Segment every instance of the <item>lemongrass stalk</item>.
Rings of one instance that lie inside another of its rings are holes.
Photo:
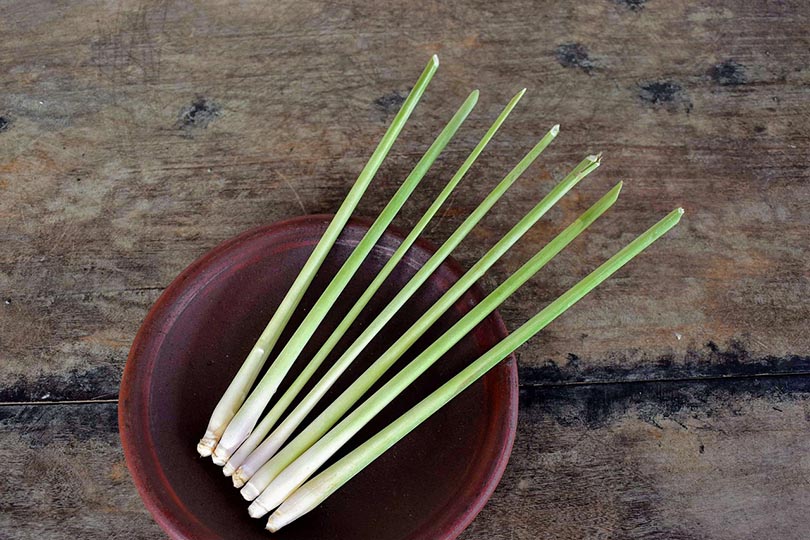
[[[512,183],[515,178],[507,177],[478,207],[408,282],[395,297],[340,357],[268,440],[264,438],[320,364],[329,354],[340,337],[334,334],[343,333],[340,327],[318,352],[299,377],[265,416],[251,435],[231,458],[223,471],[226,475],[233,474],[234,487],[242,487],[255,472],[260,467],[271,458],[295,428],[312,409],[340,375],[379,331],[397,312],[464,238]],[[455,185],[462,179],[525,93],[524,89],[515,95],[457,171],[428,213],[433,215]],[[399,258],[407,249],[404,244],[412,243],[430,219],[424,217],[400,248]],[[379,286],[382,281],[379,275],[373,284]],[[552,130],[551,139],[556,133],[556,127]],[[230,467],[237,467],[236,471],[230,471]],[[361,299],[358,305],[368,300]]]
[[[413,169],[333,278],[247,399],[229,424],[214,452],[214,462],[222,466],[250,434],[268,404],[291,367],[361,265],[432,165],[455,134],[476,104],[479,93],[475,89],[464,102]]]
[[[260,516],[279,505],[360,429],[420,375],[494,310],[609,208],[616,200],[621,188],[620,183],[595,204],[527,262],[460,320],[363,403],[307,450],[277,476],[248,509],[252,517]]]
[[[296,279],[277,308],[272,318],[214,409],[203,437],[196,448],[201,456],[211,455],[231,420],[240,408],[279,337],[305,292],[377,171],[422,95],[438,67],[438,57],[434,55],[424,70],[390,126],[374,151]]]
[[[305,451],[316,443],[363,395],[420,336],[513,244],[577,181],[576,176],[567,184],[563,182],[557,186],[452,287],[342,394],[295,439],[265,465],[243,489],[243,496],[248,486],[267,485],[249,510],[254,514],[262,515],[273,508],[274,494],[286,496],[283,490],[273,489],[273,485],[283,485],[282,472]],[[485,309],[490,311],[499,303],[532,274],[527,274],[529,268],[537,270],[554,256],[556,247],[560,249],[576,236],[576,226],[571,226],[557,240],[535,257],[517,273],[472,310],[453,327],[458,334],[465,324],[476,324],[485,317]],[[611,192],[611,196],[618,196],[618,188]],[[594,162],[587,170],[594,168],[598,162]],[[452,345],[449,339],[443,343]],[[425,352],[417,358],[424,358]],[[457,340],[464,334],[459,334]]]
[[[495,346],[396,420],[344,457],[296,490],[268,519],[267,529],[274,532],[313,509],[372,462],[432,415],[554,320],[675,225],[680,220],[683,210],[678,208],[643,234]]]
[[[253,451],[256,450],[304,386],[314,374],[373,296],[413,244],[459,183],[523,95],[523,90],[513,98],[418,222],[392,255],[348,313],[300,374],[262,419],[250,435],[230,458],[223,468],[223,473],[227,476],[234,475],[233,482],[236,487],[241,487],[259,466],[266,462],[275,450],[271,451],[270,455],[264,458],[253,456]],[[241,466],[249,456],[260,460],[252,469],[250,464],[243,470]],[[337,366],[339,375],[343,371],[336,362],[330,372]],[[323,378],[319,383],[320,388],[324,386]],[[305,407],[307,414],[311,409]],[[239,474],[234,474],[239,467]]]
[[[558,125],[554,127],[495,188],[395,297],[361,335],[344,353],[289,416],[254,452],[234,475],[235,480],[248,479],[241,492],[248,501],[258,496],[276,475],[327,431],[370,386],[380,376],[438,319],[445,310],[454,304],[475,281],[561,197],[582,178],[598,166],[598,157],[590,156],[584,160],[502,239],[498,242],[415,323],[408,332],[393,344],[351,388],[359,396],[343,395],[282,451],[276,455],[278,451],[334,382],[379,331],[401,307],[497,200],[550,142],[558,131]]]

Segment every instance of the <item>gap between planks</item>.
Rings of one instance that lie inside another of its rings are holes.
[[[36,401],[20,401],[0,402],[0,407],[44,405],[44,406],[61,405],[77,405],[118,403],[118,398],[111,398],[109,399],[70,400],[58,400]]]
[[[716,381],[725,381],[797,377],[810,377],[810,371],[801,371],[799,372],[787,372],[741,375],[695,377],[663,378],[637,380],[607,381],[578,381],[555,383],[521,383],[519,387],[530,388],[553,388],[637,384],[682,383],[700,383]],[[0,407],[25,406],[39,406],[103,404],[118,403],[118,398],[108,399],[70,400],[24,401],[0,402]]]
[[[798,371],[794,372],[781,372],[754,374],[705,376],[703,377],[680,377],[631,380],[585,381],[579,381],[539,383],[520,383],[520,387],[529,388],[549,388],[616,385],[637,384],[678,383],[700,383],[716,381],[726,381],[796,377],[805,377],[810,376],[810,371]]]

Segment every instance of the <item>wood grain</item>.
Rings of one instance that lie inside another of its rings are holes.
[[[810,478],[810,439],[806,436],[810,409],[810,379],[773,376],[765,379],[617,384],[590,384],[539,390],[523,386],[519,430],[512,459],[494,497],[461,538],[465,539],[524,540],[539,538],[741,539],[760,538],[805,539],[806,510],[810,507],[807,485]],[[128,476],[118,440],[115,404],[5,406],[0,411],[0,456],[7,472],[0,479],[0,539],[81,538],[90,540],[112,538],[156,539],[165,537],[142,506]]]
[[[440,242],[552,124],[562,123],[561,135],[456,255],[468,267],[586,153],[604,151],[603,167],[556,207],[483,281],[490,290],[619,179],[626,187],[616,207],[501,309],[512,329],[668,210],[683,205],[688,214],[677,229],[520,351],[524,398],[519,439],[510,469],[494,499],[464,538],[799,538],[808,525],[806,486],[806,381],[810,371],[808,239],[809,234],[810,5],[796,1],[601,0],[594,2],[281,2],[157,0],[65,3],[35,0],[5,2],[0,20],[0,380],[1,457],[18,465],[1,481],[0,538],[160,538],[127,479],[114,427],[114,401],[129,345],[150,305],[179,271],[216,244],[248,228],[305,213],[334,211],[426,61],[435,51],[443,64],[358,213],[374,216],[471,88],[482,89],[480,104],[397,223],[412,224],[512,94],[525,85],[530,91],[427,236]],[[79,400],[100,404],[44,405]]]

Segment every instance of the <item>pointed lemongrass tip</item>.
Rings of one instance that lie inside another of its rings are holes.
[[[511,99],[508,106],[514,107],[521,98],[522,98],[526,91],[526,87],[516,94]]]
[[[560,125],[558,123],[551,128],[550,133],[554,136],[555,136],[559,133],[560,129]]]
[[[474,97],[475,100],[477,100],[480,94],[480,92],[478,89],[474,89],[470,94],[468,98],[469,99]]]
[[[589,161],[594,164],[598,164],[601,163],[602,153],[600,152],[601,153],[589,155],[585,158],[588,162]]]
[[[612,195],[615,191],[615,196],[617,197],[621,190],[623,186],[623,181],[619,181],[611,190],[610,192]]]

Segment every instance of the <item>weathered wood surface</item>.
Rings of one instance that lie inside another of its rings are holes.
[[[807,379],[775,378],[695,382],[669,382],[568,386],[536,391],[524,388],[516,447],[504,478],[489,504],[463,535],[462,539],[529,540],[540,538],[635,538],[669,540],[765,538],[806,539],[810,443],[806,427],[810,413],[810,384]],[[0,409],[0,454],[6,471],[0,484],[0,539],[87,538],[155,539],[164,537],[144,509],[128,477],[117,434],[115,403],[96,404],[7,406]]]
[[[468,266],[584,154],[604,151],[604,167],[567,198],[484,281],[489,289],[620,178],[626,187],[617,207],[501,310],[512,328],[676,204],[688,210],[682,226],[521,350],[522,403],[520,431],[509,469],[496,495],[464,538],[805,538],[810,519],[807,448],[810,359],[808,250],[810,182],[807,154],[810,132],[810,7],[804,2],[731,1],[461,2],[361,3],[171,1],[58,3],[34,1],[3,3],[0,25],[0,398],[0,538],[161,538],[129,481],[117,439],[114,402],[128,347],[147,309],[177,272],[219,242],[251,227],[304,213],[333,212],[430,54],[437,51],[443,64],[360,211],[373,216],[470,88],[482,89],[481,103],[399,222],[411,224],[511,95],[524,85],[530,91],[427,236],[440,241],[550,125],[562,123],[560,137],[458,253]],[[69,400],[101,403],[45,404]]]

